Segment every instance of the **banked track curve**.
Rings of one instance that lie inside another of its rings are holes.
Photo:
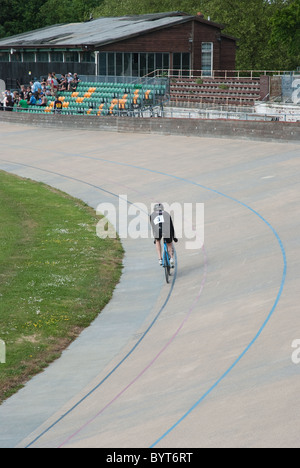
[[[285,250],[279,235],[269,222],[255,210],[241,201],[212,188],[199,184],[193,181],[163,172],[125,163],[116,162],[101,158],[96,158],[92,157],[89,159],[96,159],[111,164],[123,165],[137,170],[155,173],[166,177],[175,179],[183,183],[195,185],[202,189],[212,192],[217,195],[226,198],[231,201],[240,205],[259,218],[270,230],[275,237],[280,247],[283,261],[283,268],[282,277],[277,296],[276,297],[272,308],[268,313],[265,320],[253,338],[240,355],[236,359],[233,363],[221,376],[195,403],[190,409],[163,434],[154,441],[150,447],[155,447],[161,441],[183,421],[206,397],[209,394],[219,385],[234,368],[240,360],[244,357],[247,352],[254,344],[263,331],[273,314],[281,297],[285,281],[287,264]],[[65,175],[50,171],[37,167],[19,163],[14,163],[11,161],[0,159],[4,162],[21,166],[30,167],[34,169],[52,173],[59,176],[72,179],[82,183],[87,183]],[[89,156],[80,156],[74,155],[77,157],[89,158]],[[27,446],[32,446],[37,439],[36,439]],[[100,190],[105,190],[99,187],[93,186]],[[56,423],[47,429],[52,429]],[[116,196],[117,195],[110,192],[110,195]],[[44,431],[38,438],[39,438],[46,432]],[[73,407],[79,406],[80,402]],[[70,439],[69,437],[62,445]],[[123,359],[117,367],[124,361]],[[89,397],[88,393],[85,398]],[[100,382],[98,386],[100,386],[102,382]],[[175,279],[174,277],[173,286]],[[168,301],[168,296],[166,301]]]

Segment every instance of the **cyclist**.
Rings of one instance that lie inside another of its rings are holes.
[[[156,203],[154,206],[154,210],[150,217],[150,221],[153,233],[155,239],[154,243],[155,243],[160,265],[162,265],[161,239],[164,238],[167,244],[168,251],[170,258],[170,264],[173,269],[175,264],[174,259],[174,255],[172,241],[176,242],[179,240],[175,237],[175,233],[172,219],[169,213],[164,210],[164,206],[160,203]]]

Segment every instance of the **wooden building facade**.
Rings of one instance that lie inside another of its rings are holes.
[[[165,74],[188,76],[191,70],[199,70],[205,76],[210,76],[213,70],[235,70],[236,39],[223,33],[223,26],[205,19],[202,15],[190,16],[181,12],[132,16],[116,18],[99,18],[88,22],[66,25],[57,25],[0,40],[0,79],[15,77],[21,82],[27,82],[30,76],[46,76],[48,72],[64,73],[73,72],[83,75],[118,76],[131,76],[135,77],[150,76],[156,70],[161,70]]]

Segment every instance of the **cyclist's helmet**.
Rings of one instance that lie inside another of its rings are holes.
[[[157,203],[154,205],[154,209],[155,213],[157,211],[164,211],[164,207],[163,204],[159,203]]]

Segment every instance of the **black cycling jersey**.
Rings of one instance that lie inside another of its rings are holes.
[[[175,236],[173,223],[170,214],[165,211],[155,212],[151,213],[150,219],[151,227],[152,225],[153,234],[156,240],[161,240],[163,237],[169,244],[173,241]]]

